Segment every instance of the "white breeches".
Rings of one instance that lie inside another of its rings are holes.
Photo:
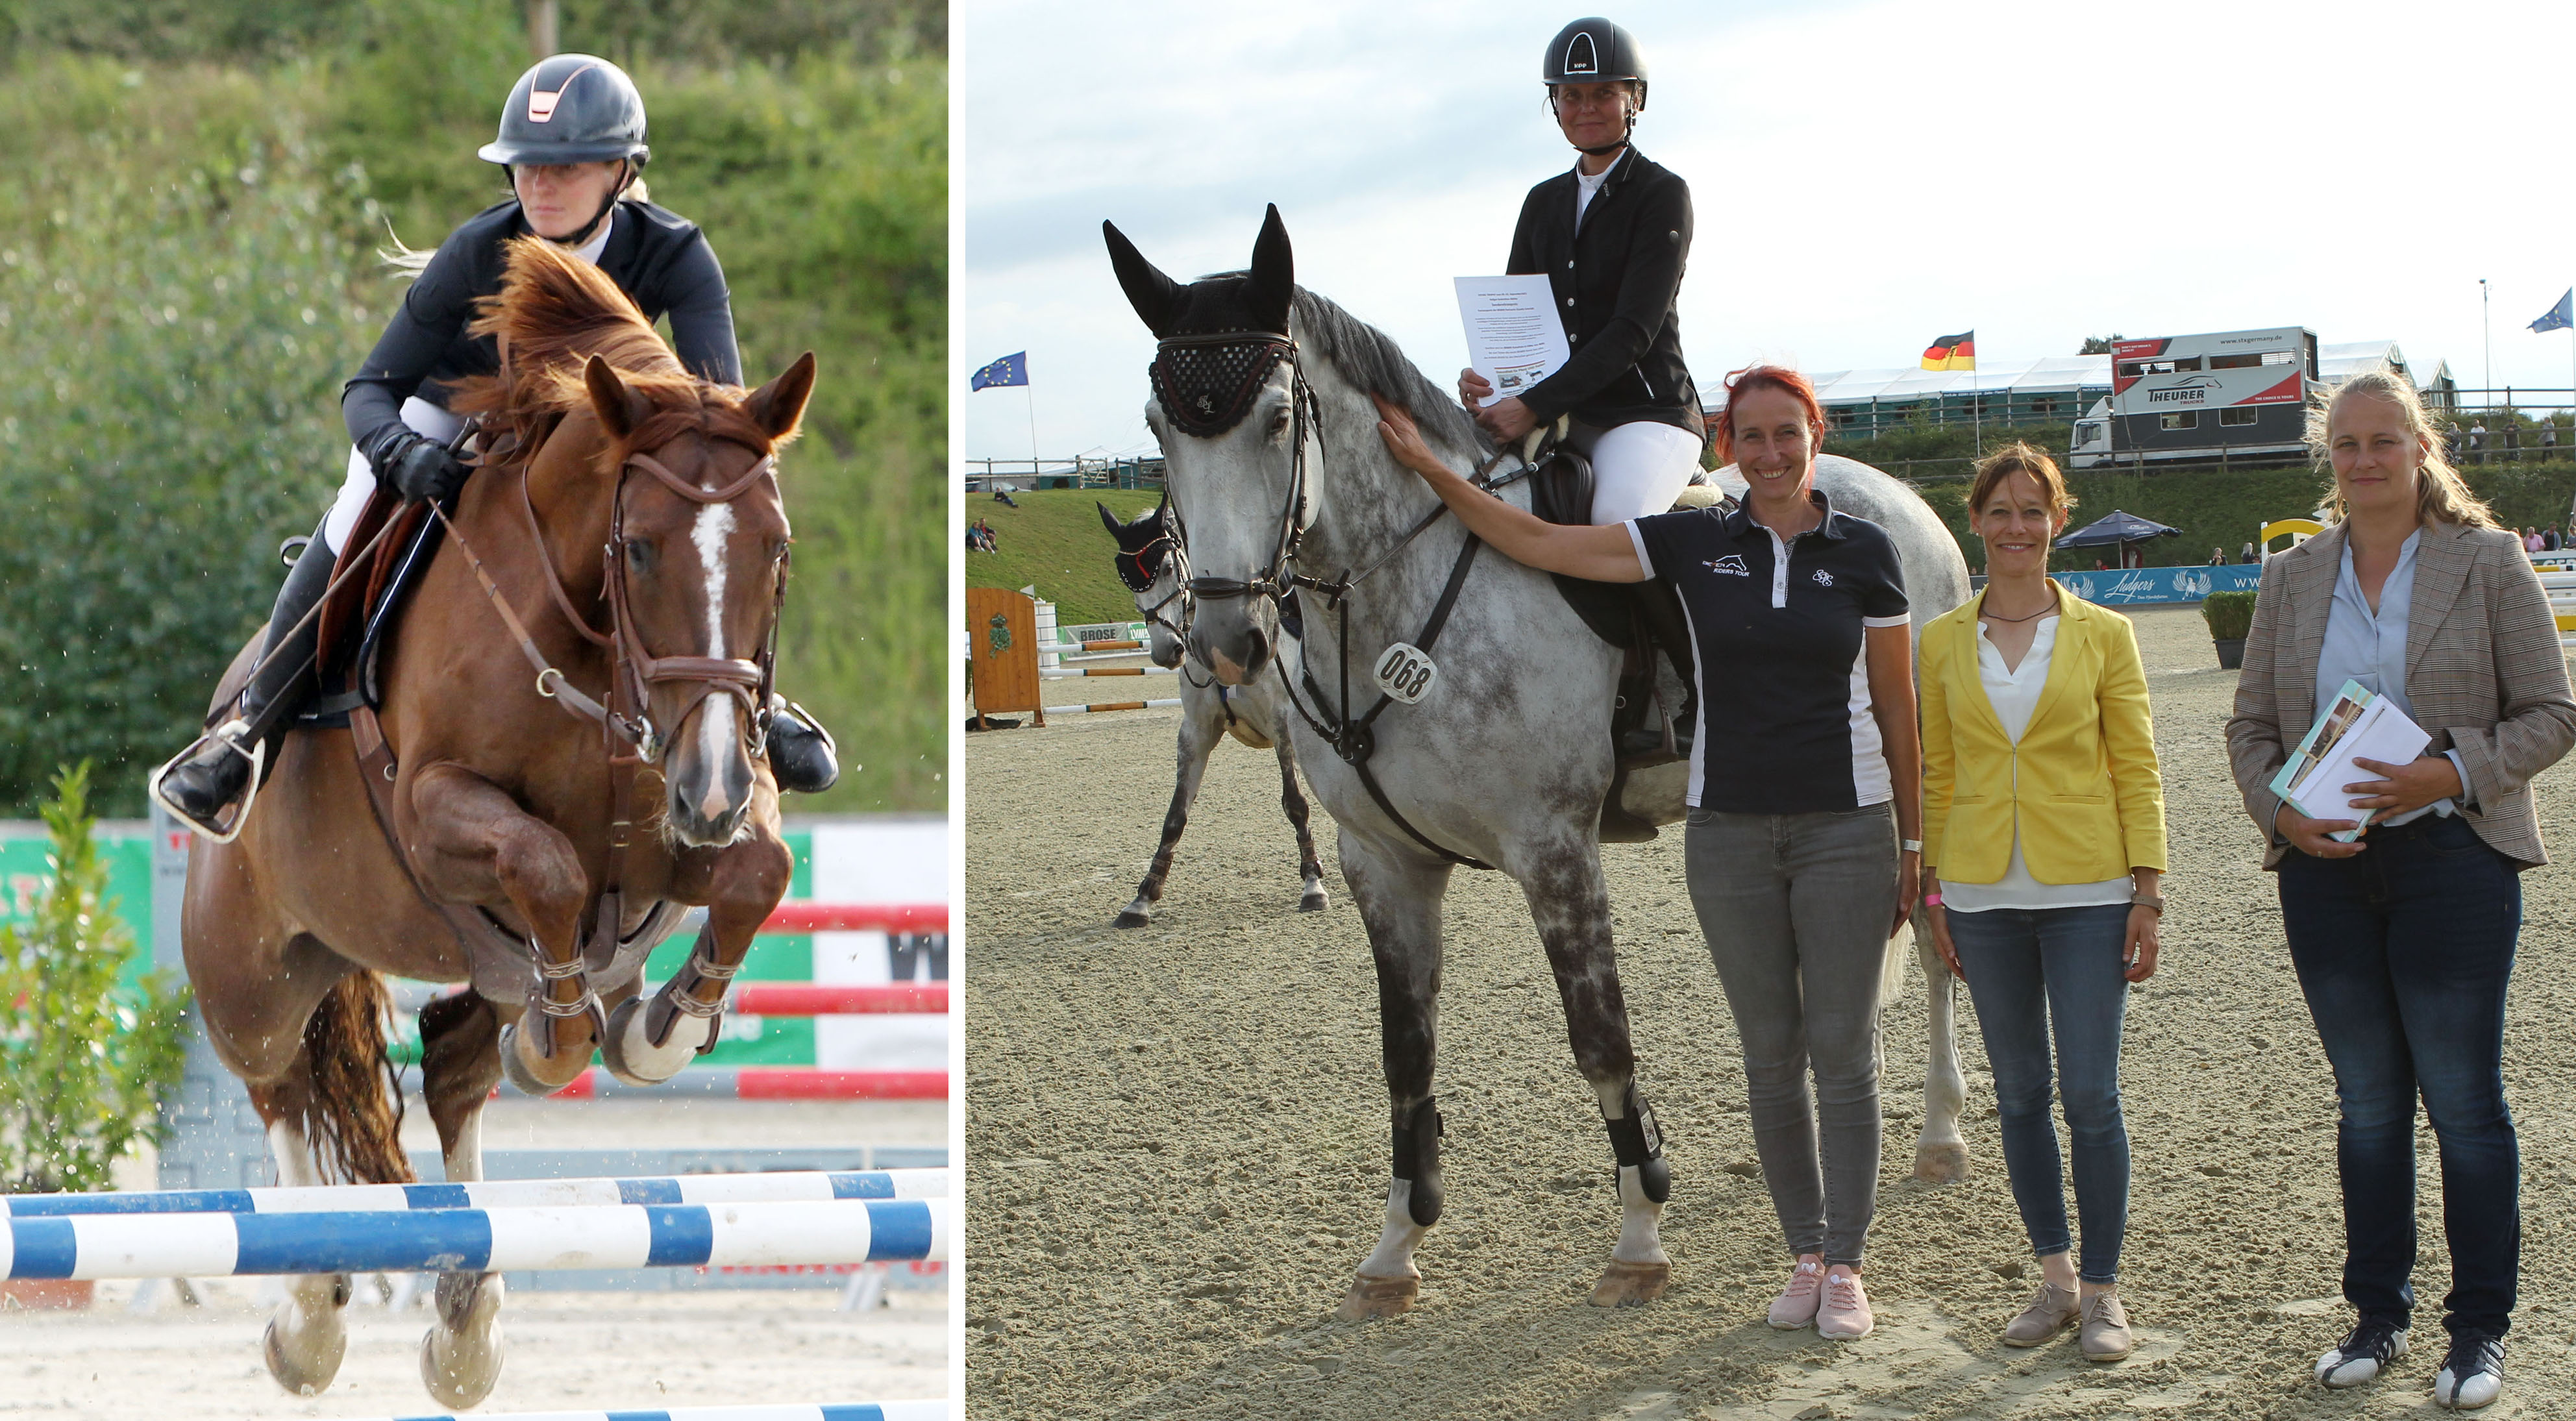
[[[1595,483],[1590,520],[1595,526],[1615,524],[1635,518],[1667,512],[1698,470],[1703,442],[1688,430],[1650,420],[1625,423],[1600,433],[1589,452]]]
[[[345,480],[323,526],[324,542],[335,555],[345,550],[345,543],[378,483],[364,455],[353,446],[350,451]],[[464,421],[417,396],[406,399],[399,412],[403,421],[411,429],[441,441],[452,439]]]

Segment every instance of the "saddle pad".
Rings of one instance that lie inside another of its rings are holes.
[[[390,577],[391,568],[412,533],[399,526],[378,541],[378,535],[389,522],[408,521],[415,524],[426,517],[426,508],[405,504],[390,490],[380,485],[371,496],[347,537],[332,574],[336,589],[326,600],[317,622],[316,667],[320,684],[328,690],[346,685],[348,670],[370,616]],[[354,565],[363,549],[369,561],[363,568]]]

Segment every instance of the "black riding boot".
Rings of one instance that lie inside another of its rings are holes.
[[[1676,590],[1667,582],[1656,580],[1631,585],[1633,602],[1652,644],[1661,647],[1685,689],[1685,702],[1672,721],[1673,751],[1684,759],[1690,755],[1696,726],[1695,658],[1687,623]],[[1654,698],[1656,677],[1652,656],[1647,656],[1643,674],[1622,680],[1620,694],[1628,703],[1629,715],[1619,719],[1618,758],[1664,763],[1663,725],[1644,711]]]
[[[781,791],[813,794],[828,790],[838,779],[836,743],[809,711],[773,694],[773,711],[766,752],[776,781]]]
[[[318,530],[290,570],[274,606],[263,645],[263,662],[243,690],[233,718],[211,732],[198,753],[165,770],[157,791],[173,814],[213,834],[220,815],[240,798],[251,780],[253,748],[267,741],[272,754],[289,721],[309,697],[315,683],[313,662],[319,621],[305,619],[328,587],[335,559]],[[267,648],[284,647],[273,655]]]

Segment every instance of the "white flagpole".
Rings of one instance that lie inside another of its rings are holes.
[[[1022,372],[1024,396],[1027,409],[1032,443],[1032,490],[1037,486],[1039,470],[1038,442],[1034,421],[1033,386],[1024,367]]]

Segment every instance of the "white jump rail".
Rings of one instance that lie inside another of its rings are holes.
[[[2541,571],[2539,577],[2550,604],[2563,647],[2576,651],[2576,571]]]
[[[1044,713],[1051,716],[1176,707],[1182,704],[1181,698],[1173,697],[1138,701],[1050,706],[1044,707]]]

